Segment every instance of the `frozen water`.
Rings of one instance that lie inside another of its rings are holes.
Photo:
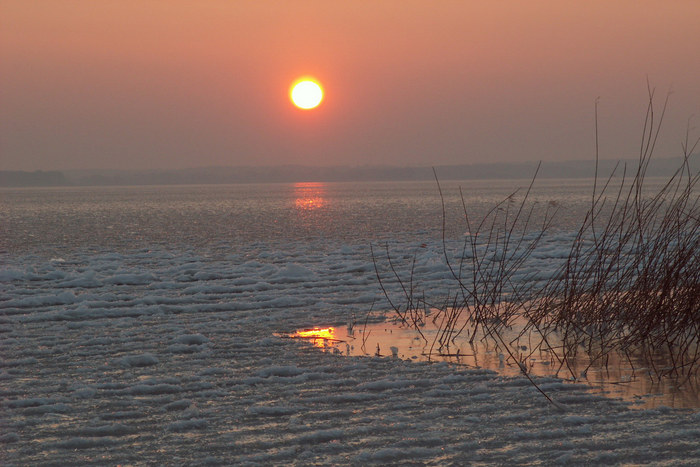
[[[485,370],[374,357],[347,357],[321,352],[298,340],[274,338],[271,334],[316,325],[342,326],[371,309],[387,309],[377,284],[369,244],[387,238],[396,257],[420,256],[416,266],[421,287],[438,296],[451,288],[440,259],[439,223],[434,223],[435,197],[399,184],[394,190],[378,186],[372,196],[341,196],[334,186],[327,186],[321,213],[294,204],[294,186],[273,186],[261,201],[233,196],[240,188],[187,188],[43,191],[3,191],[0,288],[0,459],[3,465],[150,464],[183,465],[376,464],[589,464],[619,463],[696,464],[700,462],[698,413],[668,407],[631,411],[628,403],[600,396],[548,376],[537,379],[567,411],[552,406],[525,380]],[[529,267],[543,279],[554,269],[570,236],[565,230],[551,234]],[[247,231],[234,221],[239,216],[256,226]],[[292,196],[279,202],[275,190]]]

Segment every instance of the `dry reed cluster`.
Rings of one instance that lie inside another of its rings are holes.
[[[402,276],[392,260],[388,246],[382,256],[373,254],[378,280],[391,307],[402,321],[420,331],[422,323],[431,318],[440,330],[430,345],[430,352],[447,352],[457,336],[491,340],[520,366],[523,374],[528,375],[527,360],[534,352],[547,352],[557,367],[576,379],[589,368],[577,368],[573,360],[584,355],[589,365],[604,364],[612,354],[630,361],[642,359],[651,368],[650,375],[657,378],[670,377],[685,379],[697,374],[700,363],[700,201],[697,188],[699,174],[691,171],[688,160],[698,144],[683,143],[683,163],[659,191],[645,190],[645,179],[666,108],[665,103],[658,120],[655,115],[653,90],[649,91],[649,99],[638,164],[632,171],[620,166],[602,182],[598,177],[597,114],[596,108],[596,171],[590,206],[572,243],[567,257],[555,275],[545,283],[516,277],[555,219],[556,211],[548,211],[539,217],[533,215],[536,204],[528,200],[537,172],[524,196],[514,192],[477,221],[471,218],[462,195],[463,216],[467,229],[462,254],[451,260],[445,237],[445,202],[441,191],[443,215],[443,257],[455,285],[452,293],[440,304],[427,303],[424,295],[415,285],[415,258],[407,276]],[[517,322],[521,323],[517,337],[505,339],[506,331]],[[387,291],[387,280],[397,283],[401,292],[397,295]],[[531,223],[535,217],[540,218],[534,235]],[[538,345],[520,346],[525,337],[530,345],[534,339]],[[379,267],[385,260],[388,267]]]

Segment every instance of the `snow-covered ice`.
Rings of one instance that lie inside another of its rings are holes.
[[[432,465],[503,464],[586,465],[623,464],[700,465],[700,414],[695,410],[676,410],[665,407],[643,410],[546,376],[536,380],[565,410],[548,403],[523,377],[503,377],[489,370],[460,368],[444,363],[414,363],[395,358],[348,357],[322,352],[299,340],[274,338],[273,334],[313,325],[346,325],[351,318],[383,306],[367,242],[311,241],[215,245],[208,249],[155,247],[149,250],[68,252],[59,258],[2,254],[0,273],[0,463],[4,465],[125,465],[427,464]],[[393,241],[391,251],[406,259],[417,253],[416,272],[426,290],[439,295],[450,288],[439,241]],[[542,243],[526,269],[544,281],[565,253],[569,236],[557,233]]]

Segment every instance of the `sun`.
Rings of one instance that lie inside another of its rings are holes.
[[[303,109],[312,109],[318,106],[321,102],[324,96],[323,90],[318,82],[310,78],[302,78],[293,83],[290,89],[290,98],[296,107]]]

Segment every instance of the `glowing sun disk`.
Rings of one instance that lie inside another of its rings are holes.
[[[301,79],[293,84],[290,91],[290,97],[293,103],[298,107],[302,109],[312,109],[318,106],[321,102],[323,98],[323,91],[320,85],[316,81],[309,79]]]

